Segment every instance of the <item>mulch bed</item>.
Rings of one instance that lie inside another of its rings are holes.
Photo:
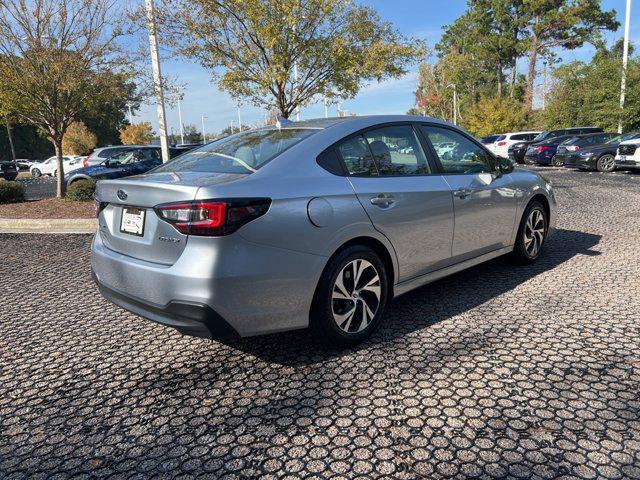
[[[95,218],[95,214],[93,202],[81,202],[55,198],[48,198],[46,199],[27,201],[22,203],[0,204],[0,218],[11,219],[55,219],[78,218]]]

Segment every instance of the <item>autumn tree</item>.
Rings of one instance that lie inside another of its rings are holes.
[[[150,122],[143,122],[125,126],[120,131],[120,139],[123,145],[143,145],[151,143],[154,137],[154,133]]]
[[[21,121],[34,125],[48,138],[54,147],[57,159],[57,196],[64,196],[64,169],[62,161],[63,140],[71,124],[82,116],[89,104],[113,97],[114,84],[106,73],[122,69],[128,64],[117,41],[125,34],[124,25],[125,18],[116,0],[0,0],[0,77],[8,85],[15,96],[17,113]]]
[[[464,128],[476,136],[481,137],[495,133],[517,131],[521,129],[525,126],[527,119],[527,111],[523,108],[521,103],[506,96],[493,95],[495,96],[483,97],[467,111],[463,124]]]
[[[14,124],[17,119],[16,102],[15,97],[9,85],[8,85],[0,79],[0,121],[6,129],[8,139],[12,157],[12,160],[15,161],[17,157],[13,134],[13,128]]]
[[[85,124],[80,121],[76,121],[69,126],[62,142],[62,150],[64,155],[87,155],[97,146],[97,136],[87,128]]]
[[[208,68],[219,87],[237,99],[241,98],[265,109],[277,108],[282,116],[289,117],[297,108],[307,105],[323,94],[333,99],[354,97],[365,81],[400,77],[405,73],[407,67],[421,56],[421,43],[404,36],[388,22],[383,21],[372,8],[358,5],[348,0],[316,0],[294,1],[270,0],[165,0],[166,14],[164,25],[165,31],[170,32],[178,51]],[[294,80],[297,69],[298,81]]]

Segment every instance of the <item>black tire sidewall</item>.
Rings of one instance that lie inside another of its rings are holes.
[[[543,205],[537,200],[533,200],[526,208],[521,219],[517,235],[513,253],[516,259],[522,263],[532,263],[538,259],[544,247],[548,233],[549,227],[549,219],[546,211]],[[542,213],[545,220],[545,229],[543,243],[537,254],[533,257],[527,252],[524,243],[524,232],[527,220],[534,209],[538,209]]]
[[[42,174],[40,170],[38,169],[34,169],[32,172],[32,176],[35,178],[39,178]]]
[[[335,255],[328,263],[320,279],[313,302],[311,316],[311,325],[315,333],[321,340],[333,343],[345,345],[357,343],[367,337],[376,329],[385,310],[389,289],[387,273],[383,263],[374,251],[364,246],[349,247]],[[337,326],[333,317],[331,294],[337,276],[347,264],[357,259],[363,259],[369,261],[376,269],[380,277],[381,291],[381,297],[379,307],[372,321],[363,331],[355,333],[346,333]]]

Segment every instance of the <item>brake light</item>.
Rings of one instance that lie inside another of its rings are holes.
[[[84,167],[88,167],[89,165],[88,160],[93,156],[95,152],[93,152],[88,155],[88,157],[87,155],[83,161],[83,165]]]
[[[187,235],[210,236],[221,236],[231,234],[247,223],[261,216],[266,213],[271,203],[271,199],[232,199],[228,200],[210,200],[171,204],[164,204],[154,207],[155,212],[160,218],[169,223],[180,232]]]
[[[507,144],[507,142],[505,141],[501,141],[497,143],[497,146],[503,146]]]
[[[540,152],[546,151],[550,149],[550,147],[548,146],[536,146],[534,149],[535,151]]]

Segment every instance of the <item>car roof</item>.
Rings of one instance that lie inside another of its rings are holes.
[[[291,121],[284,126],[283,129],[302,128],[327,129],[339,125],[349,126],[362,124],[371,125],[395,122],[427,122],[451,125],[450,123],[436,118],[411,115],[392,114],[388,115],[371,115],[340,117],[320,118],[298,121]],[[274,126],[268,126],[267,128],[274,128]]]

